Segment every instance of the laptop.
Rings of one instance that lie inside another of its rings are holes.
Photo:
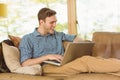
[[[61,66],[70,62],[85,55],[92,55],[92,50],[94,43],[95,42],[82,42],[76,43],[70,42],[69,44],[68,42],[64,55],[63,56],[63,60],[60,62],[54,60],[50,60],[42,61],[45,63],[54,65],[59,66]]]

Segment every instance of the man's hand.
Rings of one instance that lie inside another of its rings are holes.
[[[76,38],[72,41],[75,42],[83,42],[84,40],[78,36],[76,36]]]
[[[63,58],[63,56],[56,54],[49,54],[43,57],[46,57],[46,60],[55,60],[59,62],[61,62]]]

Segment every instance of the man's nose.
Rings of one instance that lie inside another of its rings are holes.
[[[53,23],[53,27],[57,26],[56,25],[56,23]]]

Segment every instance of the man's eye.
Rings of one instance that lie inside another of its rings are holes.
[[[49,24],[54,24],[56,22],[52,22]]]

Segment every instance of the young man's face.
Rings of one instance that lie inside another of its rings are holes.
[[[43,23],[44,30],[47,32],[45,33],[54,34],[54,29],[56,25],[57,20],[56,17],[57,16],[50,16],[52,17],[47,17]]]

